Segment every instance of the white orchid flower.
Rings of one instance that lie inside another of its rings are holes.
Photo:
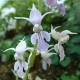
[[[62,44],[68,41],[69,39],[69,34],[76,34],[78,33],[74,33],[68,30],[65,30],[61,32],[58,32],[55,30],[61,26],[59,26],[53,29],[53,26],[51,26],[51,36],[56,40],[58,40],[58,43]]]
[[[64,49],[62,45],[62,44],[66,43],[69,39],[69,34],[76,34],[78,33],[74,33],[68,30],[65,30],[61,32],[58,32],[55,30],[61,26],[59,26],[53,29],[53,26],[51,26],[51,36],[56,40],[58,40],[58,44],[55,44],[54,49],[58,54],[59,52],[60,60],[60,61],[64,59],[65,55],[64,53]]]
[[[42,15],[41,16],[41,12],[36,8],[34,4],[33,4],[30,14],[29,18],[23,17],[14,17],[17,19],[24,19],[30,22],[35,26],[36,24],[40,25],[42,20],[47,14],[51,14],[51,12],[48,12]]]
[[[24,60],[23,56],[26,50],[30,51],[30,52],[34,49],[32,47],[28,47],[26,46],[26,42],[22,39],[18,44],[16,47],[17,48],[10,48],[4,51],[5,52],[9,50],[11,50],[15,51],[15,52],[14,56],[15,60]]]
[[[53,49],[51,49],[46,51],[41,51],[40,53],[43,60],[50,66],[51,62],[51,61],[49,57],[54,54],[57,54],[55,53],[49,52]]]
[[[15,61],[14,67],[14,71],[17,72],[18,76],[18,77],[23,78],[25,77],[25,70],[29,69],[28,68],[28,63],[24,61],[17,61],[16,63]]]
[[[16,47],[17,48],[10,48],[6,50],[5,51],[5,52],[9,50],[12,50],[19,54],[23,54],[27,49],[26,46],[26,42],[23,40],[21,40]]]

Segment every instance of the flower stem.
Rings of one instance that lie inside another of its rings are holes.
[[[38,8],[41,13],[42,11],[42,5],[43,7],[42,2],[44,0],[38,0]]]
[[[18,80],[18,75],[16,73],[16,80]]]
[[[11,72],[12,71],[16,79],[17,80],[18,80],[18,75],[12,68]]]
[[[34,44],[34,49],[32,53],[30,55],[28,59],[28,69],[26,71],[26,75],[23,80],[28,80],[28,74],[30,70],[31,67],[33,66],[36,55],[37,51],[36,49],[38,41],[37,40],[35,46]]]

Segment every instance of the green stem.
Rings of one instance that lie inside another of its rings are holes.
[[[42,4],[43,0],[38,0],[38,8],[41,13],[42,11],[42,7],[43,5]]]
[[[18,80],[18,75],[16,73],[16,80]]]
[[[33,66],[36,55],[37,51],[36,49],[38,41],[37,40],[35,46],[34,44],[34,49],[32,53],[30,55],[28,61],[28,69],[26,71],[26,75],[23,80],[28,80],[28,74],[30,70],[31,67]]]
[[[26,71],[26,75],[23,80],[28,80],[28,74],[30,70],[30,69],[29,67]]]
[[[11,72],[12,71],[16,79],[17,80],[18,80],[18,75],[12,68]]]

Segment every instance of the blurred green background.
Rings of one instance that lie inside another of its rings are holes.
[[[52,15],[48,15],[43,19],[42,23],[43,29],[49,32],[50,32],[51,24],[55,27],[58,26],[63,26],[57,30],[59,31],[66,30],[66,29],[71,31],[74,32],[79,33],[76,35],[70,35],[70,40],[65,44],[64,45],[65,52],[66,56],[64,60],[60,62],[59,60],[59,56],[51,56],[52,64],[48,69],[49,70],[45,71],[41,68],[41,64],[40,60],[42,59],[38,56],[38,58],[36,58],[34,65],[30,72],[32,75],[32,77],[37,75],[41,78],[46,78],[46,80],[80,80],[80,0],[65,0],[66,13],[63,17],[58,11],[57,13],[58,9],[53,9],[55,8],[49,9],[47,8],[43,2],[43,6],[42,13],[44,13],[48,11],[52,11],[53,13]],[[14,61],[15,63],[14,57],[14,53],[13,51],[9,51],[5,53],[3,51],[8,48],[13,47],[15,47],[19,41],[20,40],[25,36],[25,40],[26,40],[28,46],[32,46],[31,42],[30,41],[30,37],[33,33],[32,28],[33,30],[33,25],[29,22],[25,20],[15,20],[14,17],[29,17],[30,10],[32,7],[33,2],[36,6],[37,8],[38,4],[37,6],[38,1],[36,0],[0,0],[0,80],[15,80],[14,76],[11,70],[12,68],[13,70]],[[56,42],[53,38],[50,43],[51,44],[55,44]],[[33,78],[32,80],[34,80]],[[3,4],[5,5],[2,5]]]

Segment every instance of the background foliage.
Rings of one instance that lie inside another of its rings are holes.
[[[49,15],[44,18],[42,22],[43,28],[49,32],[50,32],[51,24],[55,27],[58,26],[63,26],[57,30],[60,31],[61,31],[66,29],[79,34],[75,35],[70,35],[70,39],[67,43],[63,45],[64,47],[66,56],[64,60],[60,62],[59,60],[59,56],[54,56],[54,55],[50,57],[52,61],[52,63],[51,67],[47,70],[47,74],[45,76],[43,76],[39,74],[37,75],[40,76],[42,78],[47,78],[47,80],[51,80],[49,79],[55,80],[53,79],[59,80],[57,79],[64,80],[80,80],[80,62],[79,64],[80,58],[80,0],[66,0],[65,3],[66,10],[66,14],[63,16],[57,12],[58,11],[53,8],[54,9],[48,9],[43,3],[43,8],[42,13],[44,13],[48,11],[52,11],[54,13],[51,15]],[[28,46],[32,46],[31,42],[30,41],[30,37],[33,32],[32,29],[32,24],[25,20],[17,20],[17,22],[14,18],[15,16],[19,17],[29,17],[30,10],[32,6],[32,5],[34,2],[37,8],[37,0],[8,0],[7,3],[0,8],[0,78],[3,80],[4,80],[3,75],[4,76],[6,76],[6,78],[5,80],[9,80],[11,79],[7,78],[8,76],[12,75],[11,68],[13,67],[14,59],[14,52],[9,51],[5,53],[3,51],[8,48],[16,46],[19,40],[21,40],[25,35],[26,41]],[[46,72],[46,71],[44,71],[38,66],[36,70],[36,65],[38,64],[39,58],[37,62],[37,60],[35,60],[35,64],[31,71],[32,72],[37,71],[38,73],[38,69],[39,67],[42,71],[42,74],[45,74]],[[55,44],[56,42],[53,38],[50,43],[51,44]],[[9,71],[7,72],[6,70],[5,75],[4,74],[4,69],[7,69],[8,66]],[[9,9],[9,11],[4,11],[5,8]],[[44,77],[47,75],[49,76],[48,77]],[[7,14],[5,16],[5,13],[9,13]],[[48,73],[51,72],[51,74]],[[4,68],[3,70],[1,69]],[[14,78],[12,79],[14,80]]]

